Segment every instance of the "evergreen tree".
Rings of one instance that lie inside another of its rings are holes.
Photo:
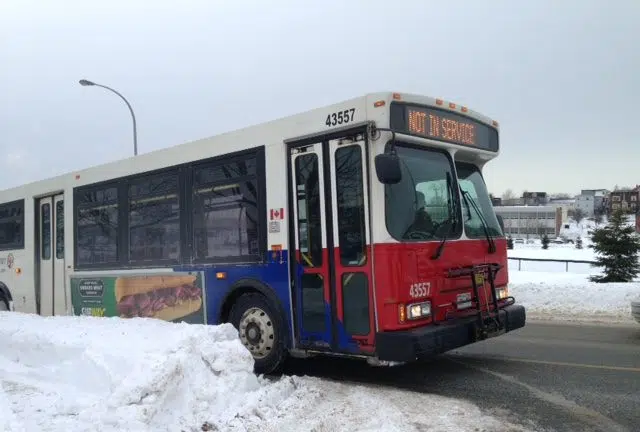
[[[582,239],[581,237],[577,237],[575,244],[576,249],[581,249],[583,248],[583,244]]]
[[[637,259],[640,251],[640,239],[635,232],[635,228],[626,224],[626,215],[619,210],[614,212],[606,225],[593,231],[592,242],[591,246],[598,254],[594,267],[603,267],[604,276],[591,276],[590,279],[595,282],[630,282],[640,271],[640,264]]]
[[[510,249],[514,249],[514,242],[512,237],[510,236],[508,236],[507,239],[507,248]]]
[[[548,249],[550,241],[550,240],[546,233],[542,236],[541,240],[542,244],[542,249]]]

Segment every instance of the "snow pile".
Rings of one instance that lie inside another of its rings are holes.
[[[75,317],[42,318],[30,315],[2,313],[0,317],[0,340],[3,344],[0,354],[0,381],[13,415],[8,417],[21,420],[19,430],[96,430],[96,425],[102,425],[102,430],[178,430],[197,426],[213,414],[238,409],[242,402],[228,396],[231,389],[240,393],[255,391],[260,384],[252,371],[253,359],[237,338],[237,331],[229,325],[215,327],[172,324],[158,320],[143,319],[127,320],[103,318]]]
[[[510,271],[509,276],[509,286],[510,294],[514,296],[517,302],[527,307],[527,316],[531,318],[585,321],[627,322],[632,320],[630,302],[640,297],[640,282],[624,283],[597,283],[589,281],[586,275],[571,273],[530,272],[526,271]]]
[[[278,432],[307,430],[408,432],[427,429],[435,431],[522,430],[505,422],[483,415],[477,407],[468,403],[437,396],[382,388],[350,385],[305,377],[283,377],[274,381],[253,375],[253,361],[249,353],[241,344],[233,327],[229,325],[211,326],[167,323],[161,320],[77,317],[44,318],[28,314],[0,312],[0,431],[75,431],[231,431],[269,431]]]

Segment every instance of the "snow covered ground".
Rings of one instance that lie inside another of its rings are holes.
[[[640,298],[640,282],[626,283],[595,283],[588,280],[587,275],[581,274],[560,272],[524,271],[511,271],[509,275],[510,281],[510,294],[516,298],[517,303],[524,305],[527,310],[527,317],[533,319],[596,322],[618,322],[623,323],[632,322],[631,309],[631,301]]]
[[[640,277],[631,283],[613,283],[601,284],[588,281],[589,275],[601,273],[601,269],[593,267],[589,264],[573,263],[556,262],[518,261],[510,258],[509,265],[510,290],[516,301],[527,307],[527,316],[536,319],[568,320],[594,322],[598,321],[615,322],[632,322],[630,301],[640,299]],[[589,237],[584,236],[584,249],[577,249],[571,244],[550,244],[547,250],[542,249],[540,244],[515,244],[514,249],[508,250],[508,257],[513,258],[525,258],[594,261],[596,257],[594,250],[586,246],[590,244]]]
[[[432,395],[382,388],[374,388],[306,377],[285,377],[272,381],[254,375],[252,358],[237,337],[237,332],[230,325],[214,326],[173,324],[158,320],[78,317],[45,318],[26,314],[0,312],[0,431],[10,432],[39,431],[65,432],[88,431],[259,431],[385,431],[488,431],[525,430],[484,414],[475,406],[463,401]]]

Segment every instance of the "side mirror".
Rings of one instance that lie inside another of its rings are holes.
[[[504,235],[505,230],[504,225],[504,221],[502,216],[500,215],[496,215],[497,220],[500,226],[503,233]]]
[[[402,175],[399,159],[395,154],[384,153],[376,156],[375,159],[375,167],[377,176],[379,181],[384,184],[396,184],[401,181]]]

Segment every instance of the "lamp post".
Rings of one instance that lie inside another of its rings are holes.
[[[80,85],[85,86],[95,86],[103,88],[108,90],[114,93],[120,97],[126,104],[130,111],[132,117],[133,123],[133,132],[134,152],[134,156],[137,156],[137,131],[136,120],[134,112],[131,105],[124,96],[114,89],[107,86],[95,83],[91,81],[82,78],[79,82]]]

